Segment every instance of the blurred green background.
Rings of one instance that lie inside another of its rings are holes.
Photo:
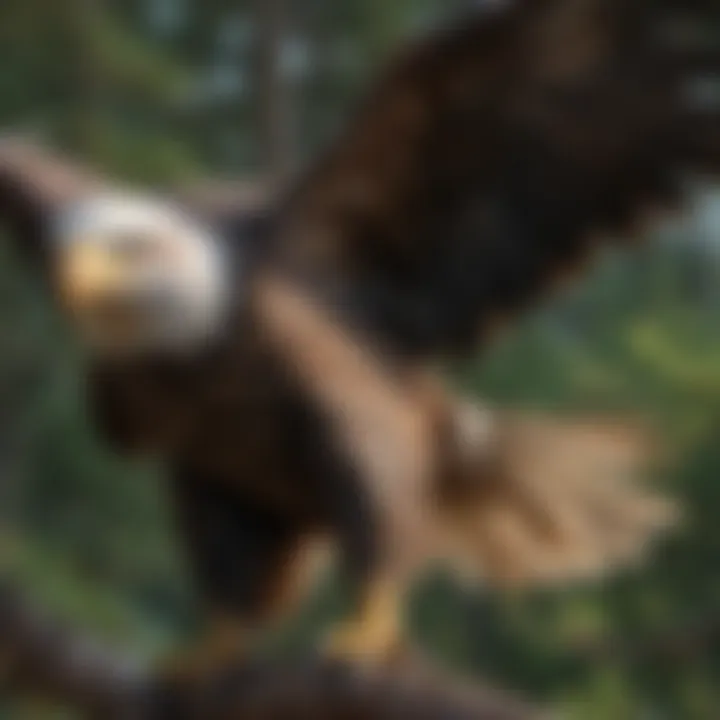
[[[533,315],[487,357],[452,371],[463,386],[499,401],[530,407],[627,410],[653,417],[675,459],[671,471],[659,480],[684,499],[687,519],[682,530],[662,544],[645,568],[601,584],[516,597],[465,594],[443,577],[430,578],[418,594],[411,617],[418,638],[447,666],[490,678],[564,711],[570,720],[712,720],[720,717],[720,272],[720,198],[698,188],[695,212],[633,252],[605,256],[581,287]],[[408,34],[472,3],[444,0],[5,0],[0,5],[0,127],[28,132],[90,160],[116,177],[147,183],[172,183],[200,178],[284,173],[300,164],[338,127],[364,83]],[[111,456],[95,436],[83,409],[78,375],[79,355],[31,273],[3,241],[0,256],[0,564],[55,613],[118,645],[151,658],[173,644],[193,623],[193,598],[168,522],[162,485],[154,468],[129,464]],[[324,585],[313,604],[281,639],[284,647],[305,644],[334,603],[332,588]],[[41,718],[50,709],[0,696],[0,718]]]

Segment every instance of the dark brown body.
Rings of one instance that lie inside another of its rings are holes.
[[[246,309],[235,318],[231,342],[209,347],[190,358],[149,358],[115,366],[110,363],[97,364],[88,384],[92,410],[105,438],[120,452],[157,454],[167,462],[180,526],[202,593],[213,606],[233,614],[270,612],[284,589],[283,577],[294,575],[304,539],[320,534],[337,534],[344,548],[350,576],[359,581],[372,563],[371,513],[347,460],[333,442],[326,416],[297,382]]]

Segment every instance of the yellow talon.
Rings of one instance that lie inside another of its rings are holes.
[[[388,583],[380,583],[370,589],[358,613],[350,620],[331,630],[324,648],[329,655],[344,660],[366,663],[381,662],[388,659],[397,650],[402,632],[400,599],[401,595],[396,585]]]

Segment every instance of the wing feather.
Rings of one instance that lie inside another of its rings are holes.
[[[459,26],[432,36],[409,50],[385,76],[339,139],[290,193],[280,214],[278,264],[344,309],[346,319],[368,327],[396,352],[422,358],[473,348],[496,322],[528,306],[558,278],[574,268],[601,237],[637,236],[639,217],[679,202],[684,172],[717,168],[720,158],[720,114],[716,105],[696,102],[690,92],[693,82],[720,77],[720,52],[665,31],[683,7],[679,2],[652,5],[642,0],[522,0],[471,16]],[[700,7],[691,21],[702,25],[711,15]]]
[[[63,158],[49,153],[39,146],[15,139],[0,141],[0,222],[10,235],[22,254],[46,269],[51,259],[52,246],[51,242],[52,224],[56,213],[65,206],[102,187],[103,183],[90,172]]]

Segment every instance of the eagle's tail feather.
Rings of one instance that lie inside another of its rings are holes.
[[[506,587],[548,584],[600,577],[612,569],[637,563],[644,557],[652,539],[679,520],[675,503],[643,486],[640,477],[654,455],[647,437],[641,432],[605,421],[581,421],[559,420],[541,416],[492,414],[489,431],[474,449],[466,445],[462,463],[445,490],[444,506],[448,511],[452,559],[463,576]]]

